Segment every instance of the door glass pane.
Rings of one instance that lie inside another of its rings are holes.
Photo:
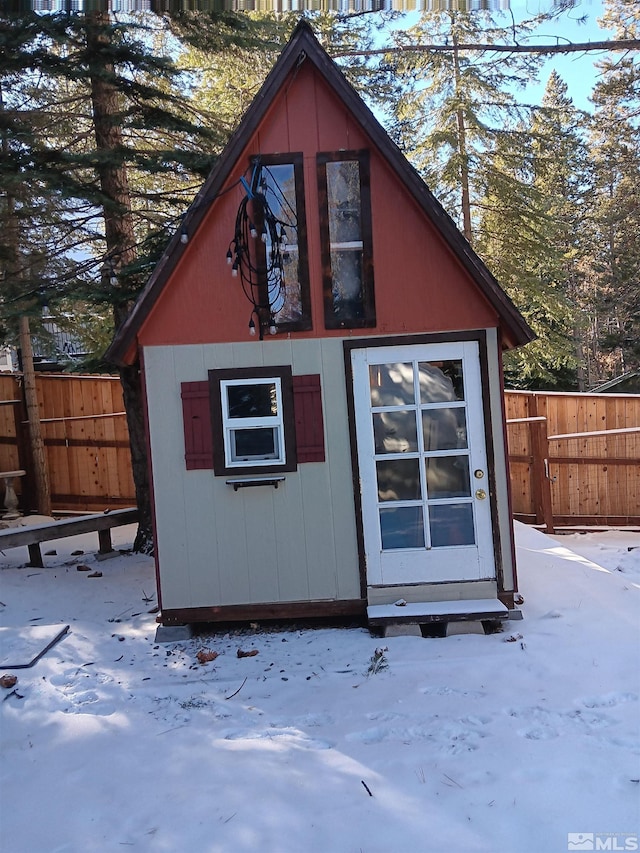
[[[378,500],[383,501],[419,500],[421,496],[418,459],[396,459],[398,460],[376,461],[378,492]]]
[[[464,390],[462,360],[449,360],[447,361],[419,362],[419,369],[420,393],[422,403],[464,400]]]
[[[461,407],[456,408],[447,408],[423,410],[422,419],[424,446],[425,451],[468,448],[465,408]]]
[[[383,550],[425,547],[422,509],[418,506],[411,507],[386,508],[380,509],[380,525]]]
[[[371,365],[369,369],[371,400],[371,405],[375,407],[382,406],[399,406],[409,404],[414,404],[415,400],[413,376],[413,363],[391,363],[389,364]]]
[[[451,456],[447,457],[438,457],[425,459],[427,479],[427,489],[429,499],[460,497],[470,496],[469,462],[467,456]]]
[[[415,410],[404,410],[373,413],[373,423],[375,447],[375,454],[410,452],[417,452],[417,435]]]
[[[277,427],[265,428],[237,429],[231,431],[232,447],[232,461],[240,461],[252,459],[262,460],[267,459],[278,459],[279,455],[277,439]]]
[[[473,521],[473,511],[471,503],[463,503],[459,504],[434,505],[430,507],[430,526],[432,547],[441,547],[457,545],[471,545],[475,544]]]
[[[227,387],[229,418],[244,418],[267,417],[277,415],[277,399],[275,383],[266,382],[254,384],[231,385]]]

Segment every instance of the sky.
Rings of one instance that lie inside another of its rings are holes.
[[[640,621],[640,533],[628,531],[552,537],[515,523],[523,620],[506,622],[503,632],[432,637],[373,637],[365,627],[260,626],[208,634],[173,643],[156,643],[153,558],[129,552],[136,526],[114,529],[113,540],[123,553],[97,563],[95,533],[48,543],[44,569],[28,568],[26,546],[0,553],[0,675],[16,675],[16,685],[0,688],[0,848],[7,853],[326,853],[560,853],[570,850],[640,850]],[[69,625],[68,632],[30,668],[8,668],[24,662]]]
[[[602,56],[601,52],[584,54],[577,53],[556,55],[546,61],[539,75],[540,83],[530,87],[526,95],[533,100],[540,101],[547,81],[554,68],[569,87],[569,94],[577,108],[588,110],[590,106],[588,99],[597,78],[597,71],[593,64]],[[578,0],[577,4],[569,10],[555,23],[542,26],[539,31],[538,40],[543,43],[555,43],[557,36],[575,43],[605,40],[611,33],[598,25],[597,19],[603,16],[604,8],[603,0]],[[514,14],[523,16],[548,9],[551,4],[543,2],[515,0],[512,6]],[[583,16],[587,19],[583,24],[578,21]]]
[[[575,106],[584,110],[590,110],[589,96],[597,79],[597,71],[593,66],[603,53],[584,53],[558,54],[550,56],[541,67],[537,81],[532,83],[526,90],[517,90],[516,97],[523,103],[540,103],[550,74],[555,69],[567,85]],[[558,40],[579,43],[605,40],[611,33],[598,25],[598,19],[604,14],[604,0],[577,0],[555,21],[542,25],[531,42],[543,44],[555,44]],[[553,0],[497,0],[496,7],[493,11],[496,21],[504,25],[510,22],[512,13],[516,23],[549,11],[553,6]],[[405,27],[411,25],[418,16],[414,11],[395,25]]]

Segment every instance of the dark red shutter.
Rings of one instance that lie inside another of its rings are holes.
[[[209,390],[209,381],[181,383],[181,390],[185,447],[186,470],[213,469],[213,447]]]
[[[325,462],[324,435],[320,375],[293,375],[293,388],[296,432],[297,458],[297,463],[312,462]]]

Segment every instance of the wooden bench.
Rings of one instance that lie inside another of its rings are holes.
[[[97,531],[99,541],[99,554],[109,554],[113,552],[111,537],[111,528],[137,522],[139,517],[138,508],[124,508],[102,513],[70,518],[29,526],[12,527],[0,530],[0,551],[26,545],[29,551],[30,565],[36,567],[44,567],[40,546],[42,542],[64,538],[79,534]]]

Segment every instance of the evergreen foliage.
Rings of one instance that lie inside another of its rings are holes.
[[[93,318],[86,325],[97,353],[113,330],[113,308],[121,319],[146,279],[193,196],[290,35],[300,14],[181,11],[163,14],[102,15],[77,12],[0,14],[0,220],[3,230],[0,252],[2,282],[0,328],[4,340],[14,341],[17,314],[26,313],[37,319],[45,305],[63,326],[80,313]],[[511,356],[512,376],[522,384],[560,383],[587,387],[638,364],[638,180],[639,70],[634,53],[602,59],[592,122],[573,108],[561,79],[552,76],[542,106],[521,105],[517,92],[535,73],[540,60],[534,56],[483,51],[405,52],[370,60],[366,52],[379,45],[382,26],[387,40],[403,48],[415,43],[486,44],[521,43],[540,19],[514,26],[509,18],[480,13],[449,12],[424,14],[416,25],[402,30],[402,16],[306,13],[322,43],[338,60],[349,79],[386,119],[388,127],[540,335],[540,341]],[[638,39],[638,7],[632,0],[608,0],[604,21],[619,39]],[[112,96],[106,137],[96,139],[95,94],[100,87]],[[110,239],[105,224],[117,217],[126,223],[127,238]],[[104,186],[108,173],[116,184]]]
[[[591,323],[589,344],[590,370],[594,382],[603,381],[613,374],[640,368],[640,245],[638,241],[640,230],[640,205],[638,201],[640,182],[640,61],[630,53],[617,60],[605,59],[598,63],[600,77],[592,96],[594,110],[589,139],[594,181],[592,204],[590,265],[587,278],[592,295]],[[637,38],[640,34],[640,8],[629,0],[608,0],[604,21],[620,36]]]

